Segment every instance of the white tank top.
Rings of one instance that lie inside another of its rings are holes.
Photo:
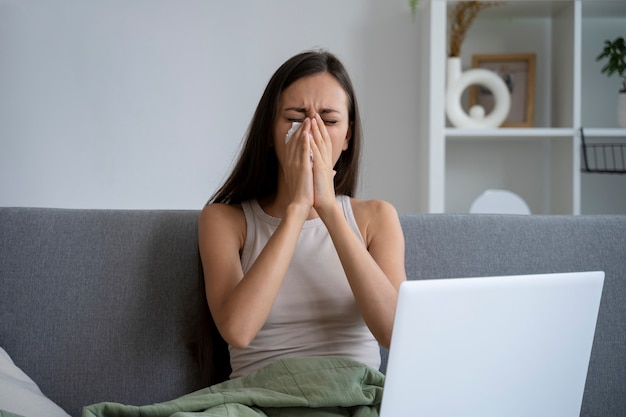
[[[330,355],[349,357],[378,369],[380,365],[379,345],[367,327],[357,307],[355,299],[328,231],[320,218],[305,221],[296,249],[282,285],[265,324],[250,345],[244,349],[229,348],[232,371],[231,378],[249,374],[280,358],[298,356],[326,356]],[[243,272],[247,272],[280,223],[281,219],[272,217],[263,211],[257,201],[249,201],[242,204],[247,224],[247,235],[241,257]],[[354,218],[349,196],[337,196],[337,202],[342,206],[346,218],[354,231],[365,244]]]

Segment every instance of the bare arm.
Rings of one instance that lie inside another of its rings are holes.
[[[340,207],[336,205],[320,214],[330,233],[360,311],[371,332],[382,346],[389,347],[391,336],[399,286],[406,278],[404,259],[404,238],[396,210],[392,205],[383,201],[362,201],[353,199],[353,208],[357,222],[366,241],[366,248],[349,226]]]
[[[199,222],[199,246],[204,272],[207,301],[217,327],[225,341],[236,348],[244,348],[253,340],[266,321],[284,279],[304,223],[311,210],[313,198],[313,182],[308,141],[302,140],[309,137],[310,121],[305,121],[298,133],[300,140],[293,139],[280,150],[283,161],[279,186],[285,190],[283,194],[287,196],[281,222],[246,274],[242,270],[240,254],[245,242],[246,220],[241,207],[222,204],[211,204],[202,211]]]
[[[378,200],[365,201],[351,198],[354,215],[366,243],[366,248],[349,225],[341,208],[336,202],[333,183],[333,150],[330,136],[320,117],[317,114],[311,129],[314,139],[311,144],[313,154],[314,194],[314,206],[329,232],[340,259],[363,319],[374,336],[382,346],[389,347],[390,343],[399,287],[402,281],[406,280],[404,261],[404,239],[397,212],[391,204]]]
[[[284,278],[306,216],[307,208],[294,205],[290,205],[284,218],[248,273],[244,275],[241,265],[240,252],[245,241],[246,221],[241,208],[222,204],[211,204],[202,211],[199,222],[199,245],[205,280],[207,302],[219,331],[226,342],[235,347],[242,348],[247,346],[254,338],[265,322]]]

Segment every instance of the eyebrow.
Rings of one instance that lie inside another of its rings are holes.
[[[289,107],[284,110],[286,111],[295,111],[299,113],[306,113],[307,109],[303,107]],[[342,114],[337,110],[336,110],[329,108],[325,108],[318,112],[321,116],[323,114],[335,113]]]

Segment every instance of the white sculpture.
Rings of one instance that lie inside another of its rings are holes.
[[[461,72],[461,61],[459,57],[448,58],[446,104],[446,113],[451,123],[460,128],[497,128],[504,122],[509,113],[511,104],[511,98],[507,87],[503,80],[495,72],[485,69],[473,69]],[[490,90],[494,98],[494,109],[486,116],[485,109],[479,105],[473,105],[467,114],[461,105],[461,96],[464,90],[474,84],[482,85]]]

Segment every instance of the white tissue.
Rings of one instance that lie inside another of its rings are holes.
[[[288,131],[285,137],[285,143],[288,143],[293,135],[298,129],[302,124],[301,122],[292,122],[292,126],[291,127]],[[310,154],[311,163],[313,160],[313,153],[311,149]],[[308,135],[310,139],[313,139],[313,135],[309,131]]]
[[[291,127],[288,131],[285,137],[285,143],[288,143],[291,138],[301,125],[303,123],[299,122],[292,122],[292,126]]]

